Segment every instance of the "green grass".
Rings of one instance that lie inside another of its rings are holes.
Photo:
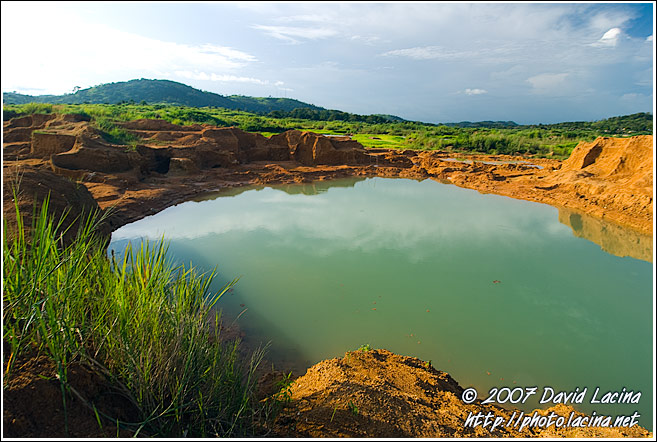
[[[44,103],[28,103],[24,105],[23,111],[27,114],[50,114],[53,110],[53,105]]]
[[[101,117],[93,119],[92,125],[101,131],[101,136],[107,141],[114,144],[129,145],[135,147],[139,139],[137,136],[127,130],[116,125],[114,121],[107,117]]]
[[[359,414],[359,410],[357,406],[352,402],[354,401],[349,400],[347,404],[347,406],[351,413],[355,416],[356,416]]]
[[[178,125],[207,124],[223,127],[234,126],[246,131],[259,133],[268,136],[292,129],[335,135],[349,134],[367,148],[383,148],[429,150],[439,150],[474,153],[523,155],[562,158],[567,158],[579,141],[591,141],[600,136],[629,136],[645,134],[652,134],[651,114],[637,114],[593,122],[579,122],[497,128],[487,127],[459,127],[407,121],[376,122],[343,120],[321,120],[297,117],[305,112],[272,112],[266,115],[212,107],[193,107],[158,104],[120,104],[110,105],[96,104],[54,105],[29,103],[21,105],[4,105],[5,117],[25,115],[33,112],[76,113],[90,116],[93,124],[104,132],[107,140],[117,144],[133,144],[137,141],[130,138],[130,134],[111,125],[117,121],[129,121],[142,118],[162,119]]]
[[[81,363],[104,376],[135,405],[141,415],[137,423],[119,422],[122,427],[140,433],[158,437],[250,436],[256,431],[256,422],[262,410],[254,398],[256,379],[254,374],[263,352],[257,351],[246,361],[238,356],[239,342],[222,342],[219,333],[219,316],[213,306],[230,285],[215,294],[209,288],[213,275],[199,275],[195,270],[171,265],[166,256],[166,246],[145,244],[135,249],[128,247],[122,259],[108,258],[101,238],[95,233],[99,217],[90,217],[84,221],[76,239],[69,245],[63,244],[62,233],[70,220],[49,218],[47,199],[29,230],[19,222],[16,234],[9,238],[6,222],[3,239],[3,337],[9,349],[6,365],[5,381],[13,375],[17,358],[35,349],[51,358],[56,368],[64,403],[72,390],[67,376],[70,363]],[[115,422],[114,416],[105,416],[98,412],[102,418]]]
[[[57,133],[51,130],[50,131],[46,130],[34,130],[33,132],[32,130],[32,135],[37,134],[54,134]]]
[[[351,137],[367,148],[377,148],[400,149],[404,149],[408,148],[405,137],[397,135],[381,134],[355,134]]]

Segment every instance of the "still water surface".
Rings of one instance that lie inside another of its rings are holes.
[[[216,291],[235,277],[241,277],[233,291],[218,302],[226,318],[236,318],[249,343],[271,342],[267,355],[281,367],[301,371],[323,359],[341,356],[365,344],[432,361],[436,368],[450,373],[463,387],[474,386],[482,397],[492,387],[552,387],[556,390],[589,389],[581,410],[601,414],[631,414],[638,409],[642,427],[652,427],[652,263],[610,254],[593,242],[574,236],[571,228],[559,222],[557,209],[550,206],[478,192],[428,180],[420,182],[403,179],[353,179],[256,189],[233,189],[204,200],[186,202],[116,230],[111,247],[119,253],[129,241],[167,239],[170,256],[178,263],[190,263],[205,270],[217,267]],[[625,389],[643,392],[639,405],[589,404],[596,386],[603,392]]]

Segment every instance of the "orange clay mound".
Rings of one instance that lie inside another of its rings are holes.
[[[492,433],[490,427],[465,425],[469,415],[480,413],[502,418],[506,424],[513,415],[513,411],[482,403],[480,399],[469,405],[461,399],[464,389],[448,374],[432,367],[430,362],[425,362],[416,358],[397,355],[386,350],[350,351],[343,357],[323,361],[308,369],[306,374],[295,380],[289,390],[290,402],[277,419],[274,431],[281,437],[484,437],[604,437],[608,438],[631,437],[651,437],[651,433],[637,425],[630,428],[605,428],[597,427],[575,428],[522,428],[500,424]],[[536,410],[541,416],[553,412],[568,419],[571,413],[584,417],[569,406],[560,405],[544,410]]]
[[[646,233],[652,233],[653,209],[653,136],[637,136],[629,138],[606,138],[601,137],[590,143],[580,142],[569,158],[563,162],[562,168],[545,180],[558,187],[557,195],[570,195],[569,200],[574,196],[582,201],[582,205],[591,207],[588,213],[612,221],[628,225]],[[572,202],[562,205],[577,208]]]

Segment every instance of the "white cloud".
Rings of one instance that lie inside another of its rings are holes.
[[[600,12],[590,17],[587,24],[587,27],[594,32],[600,32],[606,30],[610,30],[614,28],[619,28],[625,25],[626,23],[634,18],[631,14],[625,11],[615,10],[613,11],[606,11]]]
[[[302,22],[321,23],[325,23],[330,19],[326,15],[314,14],[303,14],[301,15],[296,15],[279,17],[278,20],[280,22]]]
[[[253,28],[263,31],[273,37],[279,39],[293,43],[299,43],[299,39],[305,39],[312,40],[321,39],[333,36],[337,34],[337,31],[328,28],[306,27],[271,26],[261,25],[254,25]]]
[[[465,52],[460,52],[449,50],[439,46],[426,46],[422,47],[415,47],[403,49],[392,50],[381,54],[384,56],[395,56],[406,57],[418,60],[441,59],[458,59],[467,58],[473,55],[471,51]]]
[[[618,36],[622,33],[620,28],[612,28],[604,34],[601,38],[601,40],[607,41],[612,40],[617,40]]]
[[[567,73],[559,73],[555,74],[551,73],[544,73],[528,78],[526,81],[531,84],[536,92],[548,92],[553,90],[562,86],[569,74]]]
[[[234,49],[229,47],[225,47],[208,44],[204,44],[199,47],[200,51],[205,53],[212,54],[216,54],[220,55],[229,59],[246,61],[249,62],[253,61],[257,61],[256,57],[250,54],[245,53]]]
[[[47,93],[59,93],[70,92],[75,85],[85,86],[104,82],[143,77],[158,77],[164,72],[178,71],[228,72],[244,67],[258,60],[254,55],[229,47],[212,44],[188,44],[159,40],[131,32],[122,31],[107,25],[85,21],[69,10],[50,9],[45,5],[29,17],[29,23],[19,20],[3,19],[2,26],[2,90],[13,90],[23,85],[39,85],[47,88]],[[20,35],[21,44],[16,44],[15,35]],[[44,42],[48,42],[50,49],[44,47]]]
[[[653,35],[651,35],[647,37],[646,40],[648,42],[652,42],[653,40]]]
[[[354,35],[349,38],[354,41],[361,41],[366,44],[371,45],[381,40],[380,37],[376,36],[368,36]]]
[[[220,82],[241,83],[249,83],[261,85],[267,85],[271,83],[267,80],[263,80],[251,77],[238,76],[225,74],[210,73],[195,71],[175,71],[174,74],[180,77],[193,80],[212,81]],[[284,84],[282,82],[278,81],[274,85]]]
[[[630,102],[634,102],[645,97],[641,94],[635,93],[626,93],[620,97],[620,100]]]
[[[416,60],[436,60],[454,62],[464,61],[475,63],[495,64],[513,62],[520,62],[526,60],[528,49],[536,50],[538,42],[532,42],[521,44],[517,42],[503,41],[495,41],[488,39],[485,41],[477,41],[468,48],[458,49],[448,49],[442,46],[420,46],[408,48],[391,50],[381,54],[381,56],[388,57],[404,57]]]
[[[616,27],[610,29],[606,32],[603,35],[599,40],[592,44],[593,46],[604,47],[615,47],[618,43],[619,39],[622,34],[622,30]]]
[[[473,89],[468,88],[463,92],[467,95],[479,95],[488,93],[486,90],[482,89],[475,88]]]

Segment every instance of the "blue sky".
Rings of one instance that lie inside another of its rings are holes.
[[[90,2],[64,3],[2,2],[2,90],[36,94],[71,92],[73,88],[140,78],[170,79],[224,95],[285,96],[328,108],[363,114],[390,113],[407,119],[434,122],[509,120],[524,123],[594,120],[619,115],[653,110],[654,18],[653,3],[297,3],[100,3]]]

